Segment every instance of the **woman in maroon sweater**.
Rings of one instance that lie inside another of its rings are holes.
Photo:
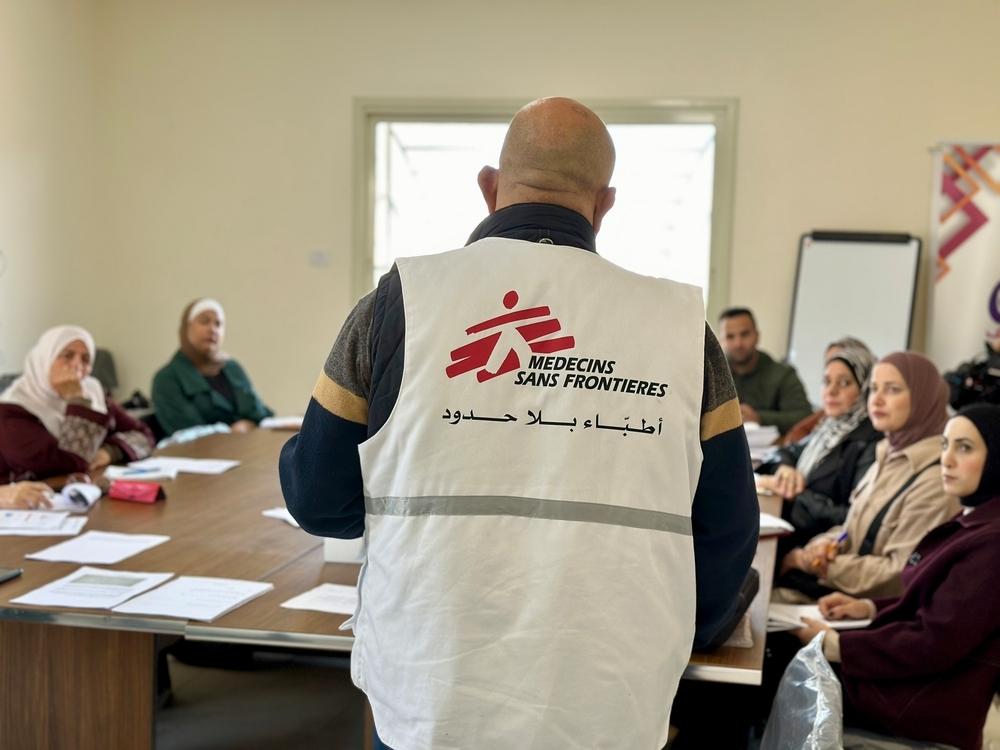
[[[143,458],[151,453],[154,442],[152,434],[144,424],[132,418],[119,405],[106,400],[100,383],[90,375],[94,351],[94,340],[84,328],[61,326],[47,330],[26,357],[24,371],[0,396],[0,483],[42,478],[99,469],[112,463]]]
[[[820,600],[819,606],[826,619],[874,619],[869,628],[839,633],[812,619],[797,633],[805,643],[820,630],[825,630],[824,651],[831,663],[837,663],[844,692],[845,723],[907,738],[948,744],[964,750],[978,750],[982,744],[982,731],[993,695],[1000,685],[1000,585],[996,579],[1000,566],[1000,406],[980,405],[965,408],[947,423],[943,439],[942,472],[946,492],[960,497],[965,510],[954,519],[934,529],[923,538],[902,573],[904,592],[899,598],[874,600],[858,599],[837,592]]]

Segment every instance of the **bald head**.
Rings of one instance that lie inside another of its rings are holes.
[[[598,230],[601,219],[614,202],[614,191],[609,185],[615,162],[613,142],[603,122],[590,109],[571,99],[554,97],[534,101],[520,110],[511,121],[501,152],[499,171],[487,166],[480,173],[479,182],[491,212],[516,203],[538,202],[559,205],[582,213]]]

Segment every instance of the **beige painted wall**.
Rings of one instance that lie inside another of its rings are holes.
[[[731,300],[757,309],[766,348],[784,354],[798,236],[811,228],[888,229],[928,236],[930,146],[941,139],[996,138],[1000,135],[1000,98],[992,94],[1000,64],[1000,2],[985,0],[946,3],[917,0],[847,0],[837,3],[726,0],[505,2],[370,0],[364,3],[328,0],[96,0],[101,38],[100,179],[104,203],[99,240],[80,276],[76,299],[102,343],[116,351],[124,385],[147,388],[151,374],[173,351],[179,310],[193,296],[212,293],[224,301],[229,315],[228,349],[246,365],[264,398],[281,413],[301,410],[340,323],[354,301],[351,286],[353,100],[358,97],[532,97],[556,93],[584,98],[737,97],[740,105]],[[113,282],[115,301],[88,305],[83,297]],[[309,252],[328,251],[333,261],[325,270],[308,267]]]
[[[0,0],[0,373],[21,371],[24,354],[45,327],[74,319],[88,325],[99,325],[106,317],[74,281],[81,278],[96,282],[94,239],[100,201],[95,180],[98,47],[96,40],[96,15],[91,0]]]

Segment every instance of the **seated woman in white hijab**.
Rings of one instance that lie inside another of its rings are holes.
[[[51,507],[52,489],[43,483],[35,482],[18,482],[11,484],[0,485],[0,509],[45,509]]]
[[[144,458],[151,453],[155,441],[147,426],[128,415],[120,406],[106,399],[100,383],[90,375],[95,349],[93,338],[86,330],[73,326],[58,326],[45,332],[26,357],[23,374],[0,395],[0,479],[11,481],[43,478],[100,469],[109,464]]]
[[[152,385],[152,398],[157,420],[166,434],[201,425],[227,424],[233,432],[248,432],[273,413],[261,400],[241,365],[222,350],[226,327],[226,318],[221,303],[211,298],[200,298],[189,303],[182,312],[179,331],[179,348],[170,361],[155,374]]]

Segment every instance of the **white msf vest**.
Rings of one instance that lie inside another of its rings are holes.
[[[362,569],[352,665],[353,680],[369,697],[379,735],[395,750],[659,749],[666,741],[670,706],[693,644],[696,589],[690,512],[701,463],[699,431],[704,365],[704,311],[700,289],[628,272],[584,250],[490,237],[453,252],[398,261],[405,315],[404,366],[398,400],[384,427],[359,447],[366,500],[366,562]]]

